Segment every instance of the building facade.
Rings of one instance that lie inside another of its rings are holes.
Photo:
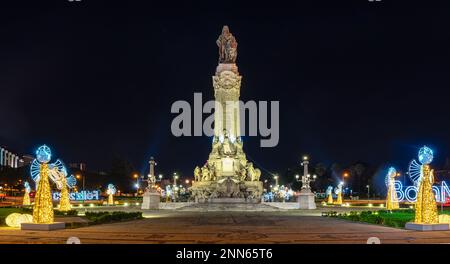
[[[23,160],[16,154],[10,151],[3,147],[0,147],[0,167],[5,167],[16,168],[20,167],[23,162]]]

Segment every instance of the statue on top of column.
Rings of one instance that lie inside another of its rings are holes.
[[[235,38],[229,30],[228,26],[224,25],[226,26],[223,26],[222,33],[219,37],[216,42],[219,48],[219,63],[234,63],[236,62],[237,54],[237,46],[238,44]]]

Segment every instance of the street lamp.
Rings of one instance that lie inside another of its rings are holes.
[[[173,178],[174,194],[174,200],[176,203],[177,193],[178,195],[178,190],[179,190],[177,186],[177,180],[179,177],[175,171],[173,174]]]
[[[366,185],[367,191],[367,196],[369,200],[370,198],[370,185]]]
[[[138,174],[134,174],[133,177],[135,179],[136,179],[135,187],[136,189],[136,197],[138,197],[139,191],[139,176]]]
[[[82,189],[84,192],[85,188],[85,176],[83,175],[77,174],[76,177],[77,181],[78,180],[82,178]]]

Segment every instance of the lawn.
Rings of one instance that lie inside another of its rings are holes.
[[[407,210],[399,210],[389,211],[385,210],[373,211],[353,212],[340,214],[332,213],[323,216],[335,217],[352,221],[369,223],[374,224],[387,226],[397,228],[404,228],[406,223],[414,220],[414,210],[409,209]],[[450,214],[450,210],[445,210],[441,213],[446,214]]]

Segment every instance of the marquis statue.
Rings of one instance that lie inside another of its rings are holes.
[[[219,50],[219,63],[234,63],[236,62],[237,54],[237,46],[238,44],[235,38],[229,30],[228,26],[224,25],[226,26],[223,26],[222,33],[219,37],[216,42],[218,46]]]

